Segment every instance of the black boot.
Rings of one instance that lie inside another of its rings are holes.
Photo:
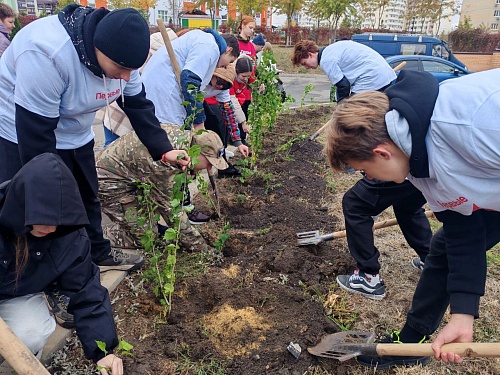
[[[227,169],[221,170],[218,171],[218,178],[237,178],[242,177],[242,175],[240,171],[233,166],[234,165],[229,164],[229,166]]]

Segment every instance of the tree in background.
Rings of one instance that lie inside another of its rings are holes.
[[[337,31],[341,17],[351,17],[357,14],[355,5],[356,4],[349,0],[312,0],[308,5],[308,10],[310,14],[319,19],[328,21],[329,29],[329,44],[333,43],[337,38]]]
[[[472,30],[471,18],[469,16],[465,16],[464,19],[463,23],[461,22],[459,22],[458,27],[459,30]]]
[[[149,20],[149,9],[156,7],[157,0],[108,0],[108,6],[109,10],[114,9],[131,8],[135,9],[140,12],[143,17],[147,20]]]
[[[260,13],[264,7],[268,5],[268,2],[264,0],[237,0],[236,3],[236,8],[240,13],[242,15],[248,15],[253,17],[256,13]]]
[[[77,1],[73,0],[59,0],[57,4],[57,6],[55,10],[54,14],[58,14],[57,13],[68,5],[75,3],[77,3]]]
[[[16,16],[14,23],[14,27],[10,34],[10,39],[12,40],[16,34],[21,28],[22,27],[18,16],[17,18]]]
[[[196,0],[194,4],[196,8],[200,8],[204,3],[209,12],[212,21],[212,25],[215,27],[215,18],[217,9],[220,9],[221,6],[227,7],[227,0]]]
[[[291,36],[292,20],[294,15],[301,10],[304,5],[304,0],[276,0],[274,4],[276,8],[278,13],[286,15],[287,19],[286,23],[287,31],[286,44],[287,46],[291,44]]]

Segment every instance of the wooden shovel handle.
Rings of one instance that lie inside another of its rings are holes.
[[[180,68],[177,60],[167,31],[163,21],[161,18],[158,18],[157,21],[160,32],[165,45],[176,77],[179,87],[181,87],[180,76]]]
[[[373,229],[374,231],[378,229],[387,228],[385,227],[393,226],[398,224],[397,219],[393,218],[394,219],[390,219],[383,221],[379,221],[375,223],[374,222]],[[332,233],[334,239],[337,238],[342,238],[346,237],[346,232],[347,231],[343,230],[341,231],[337,231]],[[432,211],[428,210],[429,211],[425,211],[425,215],[428,219],[434,216],[434,214]]]
[[[395,67],[393,69],[394,72],[397,72],[403,68],[407,63],[408,62],[404,61],[402,62]]]
[[[323,126],[316,131],[310,138],[311,141],[317,138],[326,128],[327,127],[331,124],[332,120],[330,118],[330,120],[326,122]]]
[[[26,375],[51,375],[26,346],[14,333],[6,323],[0,317],[0,353],[4,358],[16,372],[16,373]]]
[[[464,357],[500,357],[500,343],[450,343],[442,346],[440,351],[445,352],[454,353]],[[434,354],[430,344],[376,344],[376,351],[379,356],[433,356]]]

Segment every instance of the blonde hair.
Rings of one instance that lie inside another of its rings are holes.
[[[344,170],[348,164],[347,161],[367,161],[372,159],[374,155],[372,151],[377,145],[385,143],[391,140],[386,129],[385,119],[385,115],[389,109],[389,101],[387,96],[383,93],[376,91],[366,91],[352,96],[341,101],[337,106],[333,113],[330,126],[326,130],[326,135],[327,139],[323,151],[332,170]]]
[[[272,46],[270,42],[265,42],[265,44],[263,48],[263,51],[272,51]]]

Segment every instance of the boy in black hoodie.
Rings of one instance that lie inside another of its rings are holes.
[[[445,81],[440,84],[428,73],[402,71],[396,83],[383,93],[375,92],[360,93],[342,102],[333,114],[333,123],[328,132],[325,153],[332,169],[343,170],[347,164],[373,178],[402,183],[407,179],[421,191],[443,227],[433,237],[430,250],[404,326],[399,335],[392,335],[393,340],[410,343],[425,341],[438,327],[446,310],[450,306],[451,319],[436,337],[432,345],[435,359],[457,363],[462,361],[461,355],[441,351],[441,347],[447,343],[472,341],[474,319],[479,317],[479,300],[484,293],[487,267],[486,252],[500,241],[500,201],[497,196],[500,189],[500,84],[500,68]],[[359,356],[357,362],[366,366],[381,369],[398,364],[411,365],[428,363],[430,357],[381,357]]]

